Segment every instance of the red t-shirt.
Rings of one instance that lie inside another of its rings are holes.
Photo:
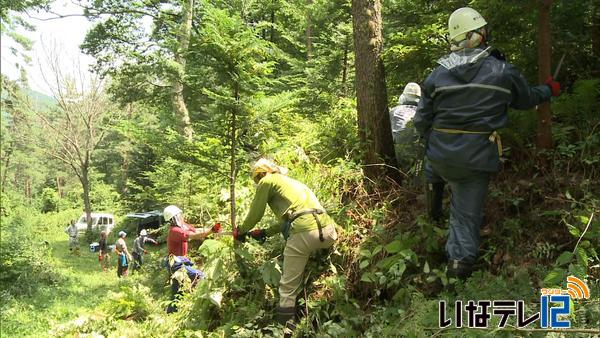
[[[185,230],[180,227],[176,226],[172,226],[169,231],[168,235],[167,240],[168,253],[178,256],[186,256],[188,251],[188,243],[189,235],[195,232],[195,228],[188,224],[185,225],[189,229]]]

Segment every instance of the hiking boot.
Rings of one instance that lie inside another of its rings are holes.
[[[284,337],[291,337],[293,332],[296,328],[295,319],[295,307],[277,307],[277,319],[278,323],[284,326]]]
[[[449,278],[456,278],[463,281],[470,277],[473,271],[473,265],[461,261],[455,260],[449,260],[446,275]]]

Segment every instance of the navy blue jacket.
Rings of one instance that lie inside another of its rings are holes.
[[[497,145],[489,140],[490,133],[505,126],[508,118],[507,111],[508,107],[519,109],[529,109],[542,102],[549,100],[551,96],[550,88],[545,85],[531,87],[514,66],[496,57],[481,49],[467,49],[453,53],[437,61],[440,65],[431,73],[425,81],[421,99],[414,120],[414,125],[420,135],[426,137],[427,147],[426,154],[429,159],[460,167],[493,172],[499,170],[499,157]],[[454,134],[434,130],[434,128],[486,132],[486,134]]]

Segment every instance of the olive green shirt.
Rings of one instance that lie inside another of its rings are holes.
[[[294,212],[312,208],[324,210],[320,203],[312,191],[304,184],[285,175],[276,173],[272,174],[268,174],[260,180],[257,187],[256,194],[251,204],[249,212],[240,228],[241,233],[247,232],[255,226],[263,217],[267,203],[280,223],[276,224],[267,229],[267,235],[271,236],[281,231],[281,225],[284,221],[284,215],[290,210]],[[298,217],[293,223],[289,234],[313,230],[319,228],[312,213]],[[326,214],[317,215],[323,227],[327,226],[334,223],[330,216]]]

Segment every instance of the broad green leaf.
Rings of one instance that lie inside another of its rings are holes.
[[[555,263],[556,265],[560,266],[570,263],[573,257],[573,253],[569,252],[570,251],[565,251],[558,257]]]
[[[278,263],[277,259],[272,259],[272,260],[265,262],[261,265],[260,269],[264,283],[269,285],[278,286],[282,273],[280,265]]]
[[[575,252],[577,259],[578,264],[586,268],[588,267],[589,263],[588,255],[584,247],[579,246],[576,250]]]
[[[587,224],[589,221],[589,217],[585,215],[579,215],[581,216],[577,216],[577,217],[582,224],[587,225]]]
[[[404,258],[413,262],[415,262],[417,261],[417,257],[415,253],[410,249],[405,249],[401,251],[398,253],[404,257]]]
[[[387,257],[378,262],[377,265],[378,268],[385,270],[389,269],[392,265],[400,260],[404,260],[402,256],[398,255],[394,255],[394,256]]]
[[[367,267],[368,265],[369,267],[370,262],[368,260],[364,260],[360,262],[359,267],[361,270]]]
[[[406,269],[406,265],[404,261],[399,262],[399,263],[392,266],[389,271],[393,274],[398,277],[401,277],[405,271]]]
[[[385,249],[387,253],[393,254],[399,252],[401,249],[402,251],[402,242],[399,240],[394,240],[385,246]]]
[[[206,239],[202,244],[199,249],[200,254],[205,257],[209,257],[218,253],[222,250],[225,245],[223,241],[220,241],[212,239]]]
[[[544,279],[544,286],[548,287],[553,286],[559,285],[566,277],[567,273],[568,272],[563,269],[553,269]]]
[[[371,273],[367,272],[365,272],[361,277],[360,281],[370,283],[374,282],[373,281],[373,275]]]
[[[569,233],[575,237],[579,237],[580,235],[580,230],[576,227],[572,225],[568,224],[567,223],[567,227],[569,231]]]
[[[377,245],[379,246],[376,246],[372,252],[372,256],[374,256],[380,252],[382,251],[383,247],[382,245]]]
[[[430,272],[430,268],[428,262],[426,261],[424,265],[423,272],[427,274]]]
[[[372,257],[372,255],[370,251],[366,249],[361,249],[359,253],[361,256],[368,257],[368,258]]]

